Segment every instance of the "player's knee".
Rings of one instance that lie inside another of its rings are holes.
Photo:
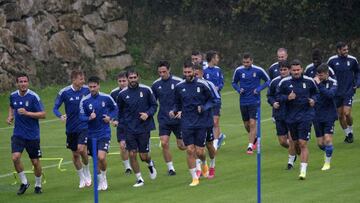
[[[138,154],[140,155],[141,162],[142,160],[143,162],[148,160],[148,156],[147,153],[142,153]]]
[[[161,145],[163,149],[169,149],[169,143],[167,141],[163,140],[161,140]]]
[[[16,163],[20,162],[20,156],[18,155],[13,154],[12,156],[12,160],[15,164]]]
[[[121,143],[120,145],[120,149],[122,152],[126,151],[126,145]]]

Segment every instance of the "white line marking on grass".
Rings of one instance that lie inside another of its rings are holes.
[[[41,124],[45,123],[49,123],[57,121],[62,121],[59,119],[51,119],[49,120],[42,121],[38,122]],[[11,129],[15,127],[13,126],[10,126],[1,128],[0,129],[1,130]]]

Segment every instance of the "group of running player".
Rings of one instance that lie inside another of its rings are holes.
[[[137,159],[138,152],[141,161],[146,162],[149,170],[150,179],[154,180],[158,174],[150,154],[150,132],[155,129],[154,115],[159,105],[158,118],[158,130],[164,159],[167,166],[167,175],[172,176],[176,174],[169,147],[169,140],[171,132],[175,134],[177,146],[180,150],[186,150],[188,167],[192,178],[191,186],[197,186],[201,176],[210,179],[215,178],[215,157],[226,136],[220,130],[221,91],[224,85],[224,76],[218,64],[220,59],[219,53],[215,51],[208,51],[204,62],[202,53],[194,51],[189,61],[185,61],[183,67],[183,78],[172,76],[169,61],[160,61],[157,66],[159,77],[150,87],[139,83],[139,73],[132,69],[119,74],[117,78],[118,86],[110,94],[100,93],[100,77],[91,76],[86,86],[84,72],[76,70],[71,73],[72,84],[62,89],[57,95],[53,109],[54,114],[66,123],[66,145],[72,152],[72,159],[80,179],[79,188],[88,187],[92,185],[88,156],[92,150],[92,142],[95,137],[98,165],[97,178],[99,182],[97,190],[107,190],[108,186],[106,175],[107,166],[106,157],[110,145],[111,131],[110,124],[116,127],[121,156],[127,175],[134,173],[136,177],[135,187],[143,186],[144,182]],[[241,113],[245,128],[248,133],[249,142],[246,152],[251,155],[256,148],[257,114],[260,103],[260,92],[268,86],[267,99],[273,110],[273,116],[280,145],[288,149],[289,155],[287,169],[293,169],[297,155],[300,155],[300,179],[305,179],[308,160],[307,143],[310,137],[311,127],[314,123],[318,146],[325,152],[325,162],[321,170],[329,170],[333,149],[332,138],[335,120],[339,118],[341,126],[345,132],[345,143],[353,143],[351,108],[356,88],[360,86],[359,66],[355,57],[348,55],[348,45],[340,41],[337,45],[337,55],[330,57],[327,64],[322,62],[321,50],[315,49],[312,56],[313,62],[304,71],[300,60],[287,61],[287,50],[281,47],[277,52],[278,61],[268,69],[269,74],[262,68],[254,65],[252,55],[246,52],[242,58],[242,65],[235,69],[232,80],[232,86],[239,93]],[[9,113],[7,121],[11,125],[15,117],[15,125],[11,142],[13,163],[21,181],[17,194],[22,195],[29,186],[21,160],[22,151],[26,149],[34,167],[35,181],[35,193],[42,194],[41,181],[42,171],[39,158],[41,158],[39,120],[45,118],[45,111],[38,95],[29,89],[29,77],[25,74],[21,74],[16,77],[18,90],[10,94]],[[210,158],[209,166],[207,162],[205,152],[205,145]],[[63,103],[65,107],[65,114],[58,111]]]

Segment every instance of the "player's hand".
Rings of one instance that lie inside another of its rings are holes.
[[[27,113],[26,109],[24,108],[20,108],[17,110],[18,114],[22,115],[26,115]]]
[[[257,90],[255,89],[254,88],[253,94],[256,95],[258,94]]]
[[[111,122],[114,127],[117,127],[119,122],[115,120],[116,121],[113,121]]]
[[[174,111],[170,111],[169,114],[170,119],[171,118],[175,118],[175,114]]]
[[[180,110],[179,113],[178,111],[174,118],[179,119],[181,119],[182,113]]]
[[[275,109],[279,109],[280,105],[279,102],[274,102],[273,105],[274,110]]]
[[[290,94],[288,96],[288,100],[294,100],[296,97],[296,95],[293,91],[293,89]]]
[[[240,88],[239,94],[242,95],[243,94],[245,90],[242,88]]]
[[[13,116],[9,116],[6,121],[8,125],[12,125],[12,123],[14,119],[14,117]]]
[[[106,123],[110,123],[111,119],[108,115],[104,114],[103,115],[103,121]]]
[[[144,121],[147,120],[148,116],[149,117],[147,113],[143,112],[138,113],[140,114],[140,119]]]
[[[320,84],[321,81],[320,80],[318,76],[316,76],[313,78],[316,83],[316,84]]]
[[[199,105],[197,108],[198,113],[202,113],[203,111],[202,106]]]
[[[63,120],[65,122],[67,118],[67,115],[65,113],[63,116],[62,114],[60,118],[62,122]]]
[[[219,87],[217,86],[215,86],[215,90],[218,91],[219,91]]]
[[[90,120],[92,120],[96,118],[96,114],[94,109],[93,112],[90,114],[89,119]]]
[[[316,106],[315,105],[315,101],[311,98],[307,99],[309,100],[309,105],[312,107]]]

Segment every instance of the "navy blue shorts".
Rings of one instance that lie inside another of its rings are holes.
[[[299,140],[300,139],[307,141],[310,139],[311,129],[311,121],[303,121],[305,122],[288,123],[288,128],[291,134],[292,139],[295,141]]]
[[[117,129],[117,142],[125,141],[126,140],[125,127],[121,126],[118,126]]]
[[[209,127],[208,129],[207,127],[206,138],[206,142],[212,142],[214,140],[213,127]]]
[[[110,146],[110,138],[99,138],[101,139],[97,139],[97,149],[96,154],[99,151],[106,151],[104,152],[108,153]],[[92,139],[88,139],[88,145],[87,150],[88,148],[88,154],[92,156],[92,149],[93,151],[92,144]]]
[[[177,139],[182,139],[182,136],[180,124],[176,125],[159,124],[159,136],[163,136],[165,135],[170,136],[171,132],[173,132]]]
[[[336,107],[337,108],[341,107],[342,106],[350,106],[351,108],[353,101],[353,96],[335,96],[334,99]]]
[[[205,145],[207,134],[207,128],[200,128],[196,129],[182,129],[183,140],[185,145],[186,146],[194,144],[196,146],[200,147],[204,147]]]
[[[221,104],[217,104],[219,105],[215,105],[212,109],[212,112],[214,116],[220,116],[221,108]]]
[[[333,134],[334,132],[334,121],[326,122],[320,122],[314,121],[314,125],[315,133],[316,137],[322,137],[326,134]]]
[[[256,120],[257,118],[257,111],[258,105],[256,104],[254,105],[240,105],[240,109],[242,117],[242,120],[245,121],[250,121],[248,120],[252,119]]]
[[[126,137],[126,149],[129,151],[134,150],[140,153],[148,153],[150,149],[150,145],[149,147],[150,141],[150,132],[146,132],[148,133],[138,134],[127,134]]]
[[[40,139],[34,140],[29,140],[14,136],[13,137],[12,135],[11,140],[12,153],[18,152],[22,153],[25,148],[31,160],[32,159],[37,159],[43,156],[42,155],[40,148]]]
[[[278,137],[279,136],[281,136],[288,135],[288,131],[289,131],[287,124],[284,120],[275,120],[276,129]]]
[[[67,138],[66,139],[66,147],[69,149],[73,151],[77,151],[78,145],[79,144],[86,145],[87,143],[87,130],[85,129],[79,132],[66,133]]]

